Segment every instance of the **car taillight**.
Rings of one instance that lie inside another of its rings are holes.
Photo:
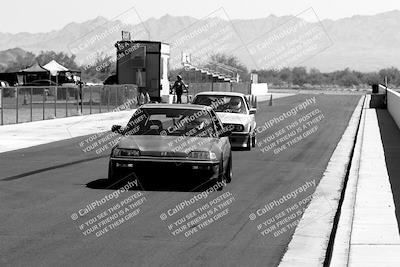
[[[215,160],[217,158],[215,153],[210,151],[193,151],[189,153],[189,158],[204,160]]]
[[[120,157],[131,157],[140,156],[140,151],[136,149],[127,149],[115,148],[113,152],[113,156]]]
[[[242,124],[226,124],[223,126],[229,130],[231,130],[233,132],[243,132],[245,128]]]

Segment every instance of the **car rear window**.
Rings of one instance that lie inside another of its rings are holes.
[[[215,137],[216,133],[213,122],[209,113],[207,110],[189,110],[165,108],[142,108],[137,110],[130,120],[125,131],[127,135],[159,135],[176,136],[211,137]]]
[[[215,95],[199,95],[193,100],[193,104],[203,105],[210,106],[217,112],[241,113],[246,113],[246,109],[245,104],[243,101],[242,97],[238,96]]]

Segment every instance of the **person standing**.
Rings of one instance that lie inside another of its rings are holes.
[[[150,102],[150,97],[147,90],[146,85],[146,74],[145,69],[137,69],[136,74],[136,83],[138,87],[138,101],[139,105],[141,105],[146,104]]]
[[[187,88],[182,79],[181,75],[177,75],[177,79],[174,84],[172,88],[176,90],[175,91],[177,96],[177,103],[182,103],[181,96],[182,98],[183,91],[184,89],[188,89]]]

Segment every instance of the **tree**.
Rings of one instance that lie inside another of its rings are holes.
[[[294,67],[292,70],[293,84],[296,85],[302,86],[303,85],[306,83],[307,83],[308,78],[307,75],[307,71],[305,67]]]
[[[286,67],[284,68],[282,68],[279,72],[279,76],[281,80],[289,84],[291,84],[293,79],[292,78],[293,74],[292,76],[292,70],[290,68]]]
[[[36,61],[41,65],[44,65],[48,63],[52,60],[56,61],[60,64],[71,70],[75,70],[79,69],[79,68],[75,61],[76,56],[74,55],[69,56],[69,55],[63,52],[55,53],[57,52],[51,51],[41,51],[41,53],[36,57]]]
[[[377,72],[371,72],[369,73],[364,73],[363,78],[363,83],[366,84],[370,85],[375,84],[383,83],[383,81],[380,76]]]
[[[389,68],[381,69],[379,72],[379,73],[381,81],[385,81],[385,77],[387,77],[388,83],[394,85],[400,85],[400,72],[397,68],[393,67]]]
[[[337,80],[337,84],[347,87],[349,87],[355,85],[359,85],[360,81],[358,79],[356,74],[348,68],[346,68],[346,69],[340,72],[338,82]]]
[[[19,55],[17,55],[16,59],[6,67],[5,66],[5,71],[8,72],[16,72],[29,67],[33,65],[35,62],[35,56],[34,54],[30,52],[26,52],[23,56]]]
[[[89,80],[96,82],[102,82],[108,77],[114,73],[116,72],[116,66],[115,61],[111,56],[107,56],[103,54],[97,54],[95,62],[82,67],[82,75],[84,79]]]
[[[322,85],[324,82],[324,77],[318,69],[314,68],[310,69],[308,77],[309,83],[313,85]]]
[[[279,77],[279,73],[277,70],[273,69],[270,70],[262,70],[258,71],[254,70],[251,72],[259,74],[258,75],[258,79],[260,83],[272,83],[278,85],[282,84],[282,82],[280,78]]]

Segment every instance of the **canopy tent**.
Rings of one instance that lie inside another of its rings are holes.
[[[74,80],[75,82],[80,81],[81,77],[81,71],[73,70],[67,68],[60,64],[57,61],[53,60],[51,61],[42,67],[49,71],[51,75],[56,77],[56,83],[58,83],[60,77],[63,82],[67,82],[67,80]]]
[[[56,76],[58,72],[64,72],[71,71],[54,60],[50,61],[50,62],[43,66],[44,69],[48,70],[51,74],[51,75]]]
[[[19,72],[24,73],[45,73],[49,72],[49,71],[41,66],[40,65],[39,63],[35,63],[35,64],[28,68],[24,69]]]
[[[18,83],[24,84],[28,84],[34,81],[39,80],[47,79],[48,75],[50,75],[49,71],[45,69],[44,69],[38,62],[31,66],[18,72],[17,73]]]
[[[75,83],[81,80],[81,71],[71,70],[65,67],[54,60],[52,60],[42,67],[38,62],[28,68],[21,70],[17,73],[18,77],[18,81],[23,84],[28,84],[39,81],[45,82],[46,80],[50,85],[53,81],[57,84],[71,83]]]

